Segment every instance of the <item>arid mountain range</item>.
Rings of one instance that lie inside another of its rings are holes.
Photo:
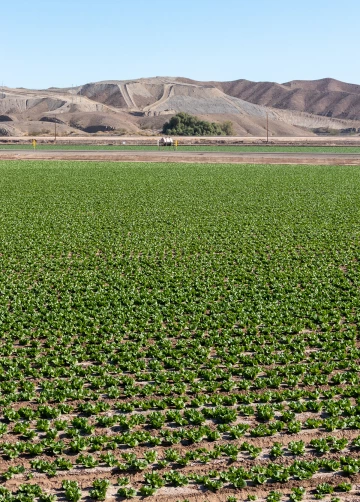
[[[177,112],[182,111],[196,115],[203,119],[218,122],[232,120],[235,134],[241,136],[265,136],[268,124],[270,136],[305,136],[325,131],[336,131],[341,134],[360,133],[360,85],[349,84],[331,79],[311,81],[294,81],[282,84],[241,80],[229,82],[199,82],[184,78],[156,77],[125,81],[105,81],[69,88],[51,88],[44,90],[37,90],[2,88],[0,92],[0,135],[20,136],[25,135],[53,135],[55,126],[59,135],[79,135],[99,133],[114,134],[157,134],[168,119]]]

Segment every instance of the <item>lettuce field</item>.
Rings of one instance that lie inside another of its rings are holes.
[[[359,333],[360,311],[360,172],[357,167],[140,164],[53,162],[0,162],[0,502],[42,502],[91,500],[208,501],[230,502],[252,500],[273,502],[323,499],[328,502],[360,500],[360,356]]]

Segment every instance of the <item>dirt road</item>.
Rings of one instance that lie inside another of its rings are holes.
[[[98,150],[94,151],[64,150],[33,151],[15,150],[0,150],[0,160],[70,160],[93,161],[142,162],[210,163],[267,164],[300,164],[323,165],[353,165],[360,166],[360,154],[313,153],[314,152],[294,153],[285,153],[267,152],[263,153],[225,152],[204,152],[154,151],[118,151]]]

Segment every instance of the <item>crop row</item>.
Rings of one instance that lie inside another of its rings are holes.
[[[33,469],[43,472],[51,476],[55,475],[57,470],[70,470],[79,465],[88,468],[93,468],[101,464],[121,470],[136,471],[141,471],[150,467],[165,468],[171,463],[177,466],[185,467],[196,461],[206,464],[222,457],[227,457],[233,462],[239,461],[239,454],[244,453],[253,459],[258,458],[263,450],[246,441],[237,444],[229,443],[215,445],[212,449],[208,446],[190,450],[183,454],[177,449],[169,448],[162,451],[162,457],[158,459],[158,451],[154,450],[145,451],[142,457],[138,457],[132,451],[121,453],[121,458],[110,450],[97,456],[82,453],[77,457],[75,463],[71,459],[58,456],[55,461],[46,461],[32,457],[47,453],[51,456],[62,454],[65,448],[63,444],[46,440],[35,444],[18,443],[12,444],[3,444],[1,449],[4,456],[15,458],[23,454],[31,457],[30,464]],[[320,438],[314,438],[307,444],[302,440],[292,440],[285,448],[280,442],[274,442],[269,449],[269,456],[273,459],[292,456],[302,456],[306,454],[325,455],[330,452],[334,453],[346,450],[351,453],[358,452],[360,448],[360,437],[353,439],[350,444],[346,438],[339,438],[331,436]],[[71,454],[82,452],[88,448],[92,451],[98,451],[103,437],[99,436],[84,442],[78,438],[70,444],[69,449]],[[338,471],[341,464],[337,459],[327,458],[321,461],[321,467],[333,471]],[[12,466],[1,475],[6,479],[10,479],[12,475],[25,470],[20,466],[16,467]],[[358,466],[350,469],[346,468],[342,469],[348,474],[357,474]],[[116,438],[110,449],[116,451],[115,445],[119,446],[119,438]],[[17,472],[18,468],[23,469]]]

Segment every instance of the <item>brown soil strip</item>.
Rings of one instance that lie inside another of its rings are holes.
[[[360,154],[332,154],[318,154],[314,153],[302,154],[291,153],[281,154],[258,153],[218,152],[170,152],[121,151],[14,151],[4,150],[0,152],[0,160],[65,160],[96,161],[119,162],[141,162],[148,163],[152,162],[171,163],[207,163],[216,164],[220,163],[243,164],[287,164],[322,165],[360,165]]]

